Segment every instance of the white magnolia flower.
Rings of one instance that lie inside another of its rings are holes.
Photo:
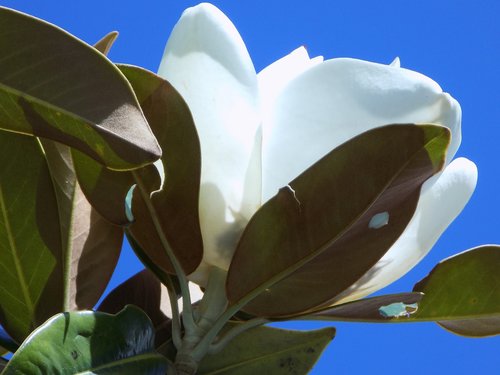
[[[349,139],[370,129],[392,123],[432,123],[444,125],[451,130],[452,138],[447,157],[447,166],[443,172],[425,183],[415,214],[404,233],[380,261],[342,297],[344,301],[359,298],[379,289],[401,277],[424,257],[447,227],[461,211],[470,197],[476,185],[477,171],[473,162],[463,158],[451,161],[461,142],[461,110],[457,101],[442,91],[438,84],[422,74],[401,68],[397,58],[390,66],[353,59],[342,58],[323,61],[322,57],[310,58],[302,46],[257,74],[242,39],[231,21],[214,5],[203,3],[185,11],[169,38],[158,73],[171,82],[186,100],[192,112],[201,141],[202,165],[200,201],[200,219],[205,252],[201,266],[190,276],[191,280],[204,284],[211,266],[227,269],[243,229],[256,210],[282,187],[327,153]]]

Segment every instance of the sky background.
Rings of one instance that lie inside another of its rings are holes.
[[[402,279],[385,289],[381,293],[411,291],[413,284],[421,279],[443,258],[481,244],[500,243],[500,195],[499,156],[500,124],[500,21],[500,2],[496,0],[447,0],[319,1],[236,0],[214,2],[235,24],[245,41],[257,71],[302,45],[306,46],[311,56],[322,55],[326,58],[351,57],[387,64],[399,55],[403,67],[418,71],[432,78],[461,103],[463,114],[463,140],[457,156],[464,156],[474,161],[479,168],[479,181],[475,194],[459,218],[454,222],[425,259]],[[498,374],[500,370],[500,338],[466,339],[449,333],[432,323],[385,325],[336,323],[337,335],[313,370],[312,374],[462,374]],[[0,4],[26,12],[56,24],[91,44],[110,31],[116,30],[121,33],[109,56],[113,61],[134,64],[156,72],[169,34],[183,9],[198,3],[194,1],[110,1],[0,0]],[[141,266],[129,249],[124,249],[117,272],[112,279],[110,289],[138,271]],[[307,329],[323,327],[326,323],[295,322],[285,325],[290,328]]]

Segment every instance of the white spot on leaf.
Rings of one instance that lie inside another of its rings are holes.
[[[418,310],[418,303],[408,304],[401,302],[397,302],[384,306],[379,307],[379,314],[386,318],[391,318],[408,317],[413,314]]]
[[[388,224],[389,222],[389,213],[387,212],[383,212],[377,214],[372,217],[368,225],[370,229],[378,229]]]

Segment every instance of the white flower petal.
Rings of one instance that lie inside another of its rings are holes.
[[[461,117],[460,106],[431,79],[418,73],[405,69],[353,59],[333,59],[314,66],[298,76],[287,85],[275,103],[272,113],[264,124],[263,135],[263,201],[269,199],[283,186],[331,150],[353,137],[370,129],[392,123],[436,123],[449,127],[452,132],[452,139],[448,154],[448,162],[453,157],[460,143],[460,123]]]
[[[470,198],[475,188],[477,180],[477,169],[474,163],[464,158],[458,158],[450,163],[442,173],[437,180],[429,180],[425,184],[417,206],[416,213],[401,236],[379,262],[354,285],[340,296],[335,303],[343,303],[361,298],[382,288],[400,278],[416,265],[431,249],[444,231],[449,226],[462,210]]]
[[[246,48],[236,28],[222,12],[212,5],[205,3],[186,10],[172,32],[167,44],[158,73],[170,82],[181,94],[191,109],[200,139],[202,158],[202,168],[200,202],[200,218],[204,247],[204,262],[227,269],[236,243],[243,227],[260,203],[260,111],[258,107],[258,85],[256,73]]]
[[[302,46],[298,48],[289,54],[268,66],[259,73],[258,77],[260,92],[261,106],[264,120],[271,111],[272,111],[276,98],[283,89],[289,82],[300,74],[323,61],[323,57],[320,56],[310,59],[306,48]]]
[[[162,283],[161,286],[161,292],[160,305],[160,309],[167,317],[172,318],[173,316],[171,304],[170,297],[168,290]],[[193,283],[189,282],[188,284],[190,295],[191,303],[193,304],[197,302],[203,298],[203,293],[199,286]],[[178,307],[178,311],[181,313],[183,310],[183,299],[182,297],[177,300]]]

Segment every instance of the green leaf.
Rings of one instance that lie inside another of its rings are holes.
[[[73,169],[69,148],[46,139],[40,143],[37,138],[8,132],[0,131],[0,208],[2,215],[0,222],[0,263],[5,269],[13,270],[0,276],[0,293],[2,313],[0,319],[5,328],[16,341],[22,342],[33,329],[53,315],[61,311],[92,308],[98,301],[107,284],[116,265],[120,253],[123,234],[122,230],[106,221],[92,209],[79,189]]]
[[[154,330],[148,317],[139,309],[133,306],[129,306],[116,315],[111,315],[104,313],[87,311],[58,314],[49,320],[35,331],[22,345],[14,355],[4,371],[4,375],[16,374],[33,375],[58,374],[62,375],[77,374],[130,374],[161,375],[165,374],[168,360],[154,351]]]
[[[350,140],[331,152],[283,188],[253,216],[241,237],[229,270],[227,285],[228,298],[232,304],[241,304],[251,300],[244,310],[254,315],[271,317],[292,315],[323,306],[327,306],[331,300],[353,284],[381,258],[401,234],[412,217],[418,201],[421,185],[443,167],[450,136],[448,128],[432,125],[390,125],[369,131]]]
[[[132,85],[144,112],[158,141],[164,150],[160,167],[164,169],[165,181],[161,179],[156,169],[151,166],[138,170],[135,174],[114,172],[104,168],[80,153],[74,153],[75,166],[79,181],[85,194],[94,207],[107,219],[119,225],[129,224],[125,208],[125,199],[130,189],[134,184],[143,185],[151,196],[156,216],[169,243],[187,274],[194,271],[200,262],[202,255],[202,243],[198,212],[198,201],[201,167],[200,147],[195,127],[189,110],[182,98],[170,84],[153,73],[140,68],[120,65],[120,68]],[[127,229],[154,264],[165,272],[173,273],[173,269],[164,250],[142,196],[135,189],[132,207],[135,222]]]
[[[85,198],[78,184],[73,166],[70,148],[49,140],[42,140],[42,144],[54,186],[58,209],[62,246],[64,256],[62,265],[63,271],[64,298],[63,311],[90,309],[94,307],[104,291],[116,266],[120,254],[123,237],[123,232],[121,228],[111,224],[97,213]]]
[[[328,328],[312,331],[294,331],[265,327],[258,327],[243,333],[234,339],[220,352],[214,355],[208,355],[202,360],[197,374],[202,375],[222,374],[231,375],[244,375],[267,374],[279,375],[292,374],[307,374],[311,369],[335,334],[335,328]]]
[[[112,290],[102,302],[98,308],[99,311],[110,313],[116,313],[121,310],[127,305],[132,304],[142,309],[150,318],[153,324],[156,334],[156,344],[162,343],[170,337],[171,333],[171,324],[170,326],[171,311],[170,302],[167,289],[150,270],[146,269],[136,274]]]
[[[487,245],[475,248],[446,259],[441,262],[431,271],[429,275],[415,285],[414,290],[425,294],[416,313],[411,316],[410,320],[426,320],[437,321],[448,330],[467,336],[487,336],[500,334],[500,246]]]
[[[55,26],[30,16],[0,6],[0,46],[2,53],[0,64],[0,129],[48,138],[78,149],[109,168],[123,170],[133,169],[152,162],[160,157],[161,151],[141,111],[130,85],[120,72],[102,53]]]
[[[331,307],[316,312],[312,315],[318,318],[330,321],[352,321],[398,323],[407,323],[423,321],[435,321],[444,328],[456,334],[472,337],[482,337],[500,334],[500,278],[498,271],[500,264],[500,247],[490,245],[472,249],[444,260],[437,265],[426,278],[416,284],[413,293],[406,293],[369,298]],[[387,316],[380,308],[395,305],[403,308],[398,316]],[[406,307],[410,307],[410,311],[402,311]],[[416,310],[411,306],[418,305]]]
[[[63,277],[61,263],[63,256],[59,218],[56,199],[50,173],[42,150],[36,138],[0,131],[0,265],[4,271],[0,273],[0,301],[2,313],[0,317],[1,323],[9,334],[18,342],[22,342],[31,331],[49,317],[62,310],[63,298]]]
[[[112,31],[114,32],[111,32],[106,35],[96,43],[94,44],[94,48],[98,50],[100,52],[105,55],[109,55],[108,54],[111,48],[119,34],[117,31]]]

